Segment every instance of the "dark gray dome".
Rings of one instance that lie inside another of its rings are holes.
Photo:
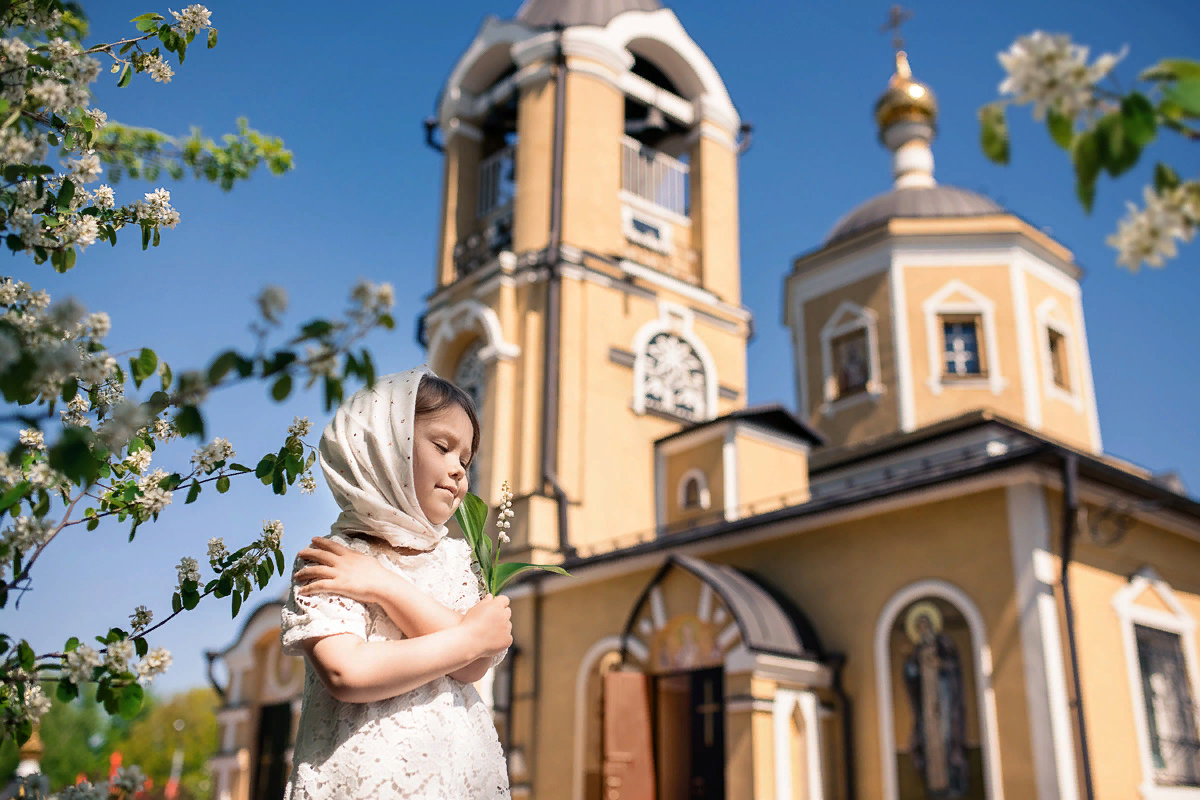
[[[944,185],[931,187],[896,189],[869,199],[851,211],[839,220],[825,240],[826,245],[844,239],[894,218],[974,217],[1006,213],[1003,207],[987,197],[965,189]]]
[[[516,19],[532,27],[553,27],[557,22],[567,27],[581,25],[605,26],[616,16],[627,11],[658,11],[662,6],[659,0],[525,0],[516,14]]]

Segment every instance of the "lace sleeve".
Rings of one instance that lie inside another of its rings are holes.
[[[310,639],[345,633],[353,634],[367,640],[368,612],[362,603],[342,596],[326,594],[296,596],[296,583],[293,582],[282,611],[281,630],[281,649],[285,655],[304,655],[303,643]],[[362,543],[338,536],[337,540],[356,550],[364,551]],[[297,557],[293,567],[293,574],[306,563]]]

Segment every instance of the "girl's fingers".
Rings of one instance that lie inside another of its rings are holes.
[[[337,554],[343,553],[351,549],[331,539],[323,537],[313,537],[311,541],[312,547]]]
[[[327,551],[306,548],[298,553],[298,557],[305,561],[311,562],[328,566],[332,565],[336,555]]]
[[[337,574],[335,570],[329,567],[321,566],[309,566],[297,571],[293,577],[298,581],[310,581],[322,579],[330,579],[335,578]]]

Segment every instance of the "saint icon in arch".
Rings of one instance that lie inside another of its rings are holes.
[[[926,799],[938,800],[967,797],[971,782],[966,737],[966,719],[961,660],[956,643],[944,633],[942,612],[932,601],[924,600],[912,604],[905,615],[905,632],[913,647],[903,664],[903,678],[912,711],[913,723],[909,752],[914,766],[923,781]]]

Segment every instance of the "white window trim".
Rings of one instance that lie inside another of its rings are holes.
[[[699,510],[707,511],[711,506],[711,497],[706,474],[699,468],[691,468],[682,475],[677,485],[676,495],[677,499],[677,507],[682,511],[689,511],[694,509],[686,505],[686,489],[688,482],[694,479],[699,483]]]
[[[927,384],[935,395],[941,394],[943,388],[989,388],[994,395],[999,395],[1008,383],[1002,377],[995,320],[995,303],[991,300],[959,279],[953,279],[923,302],[922,309],[924,314],[930,374]],[[944,314],[973,314],[982,317],[984,353],[988,375],[977,380],[943,380],[944,360],[941,344],[943,335],[937,318]],[[961,293],[968,301],[949,302],[948,298]]]
[[[1081,389],[1081,372],[1078,362],[1078,351],[1070,322],[1064,321],[1065,315],[1056,299],[1052,297],[1042,301],[1034,311],[1038,332],[1041,355],[1040,359],[1043,384],[1046,396],[1068,404],[1079,414],[1083,409],[1083,399]],[[1049,334],[1051,330],[1063,337],[1063,345],[1066,349],[1066,365],[1069,390],[1064,390],[1055,383],[1051,356]]]
[[[520,345],[506,341],[499,317],[493,309],[474,299],[466,299],[447,307],[435,310],[426,317],[426,326],[430,333],[427,354],[428,364],[444,369],[445,349],[462,334],[471,331],[479,332],[487,343],[478,355],[485,364],[501,359],[512,360],[520,354]]]
[[[674,251],[673,238],[673,223],[656,213],[650,213],[625,202],[621,206],[622,226],[622,231],[627,240],[637,245],[662,254],[669,255]],[[658,229],[661,234],[660,238],[638,231],[634,225],[635,218]]]
[[[1145,800],[1170,800],[1186,798],[1200,798],[1200,787],[1159,786],[1155,782],[1134,627],[1140,625],[1179,634],[1192,691],[1193,704],[1197,704],[1197,689],[1200,685],[1200,680],[1195,643],[1196,621],[1180,603],[1167,583],[1150,567],[1143,567],[1127,584],[1114,595],[1111,602],[1121,622],[1122,636],[1140,760],[1143,778],[1138,790]],[[1143,592],[1153,589],[1169,608],[1170,613],[1140,605],[1135,601]],[[1200,718],[1196,723],[1200,730]]]
[[[898,615],[912,602],[925,597],[934,597],[944,600],[957,608],[968,624],[973,653],[983,768],[983,779],[987,800],[1003,800],[1003,791],[996,704],[991,681],[993,664],[983,615],[969,596],[955,585],[941,579],[927,579],[907,585],[892,596],[879,615],[876,625],[874,639],[876,690],[883,789],[882,800],[898,800],[898,779],[895,755],[896,750],[891,665],[889,647],[892,628]]]
[[[715,363],[709,351],[694,329],[694,314],[688,307],[665,300],[658,300],[659,317],[642,325],[634,335],[631,348],[635,355],[633,382],[634,391],[631,407],[635,414],[642,415],[646,413],[644,386],[646,375],[646,348],[650,340],[659,333],[670,333],[688,342],[696,352],[704,369],[706,378],[705,395],[705,415],[699,421],[714,419],[717,415],[718,386],[719,382]]]
[[[868,400],[875,401],[884,393],[884,387],[880,379],[879,352],[877,328],[877,313],[872,309],[863,307],[848,301],[843,301],[820,330],[824,401],[818,409],[825,416],[831,416],[840,410],[857,405]],[[865,391],[859,392],[843,397],[838,395],[832,348],[832,340],[860,329],[866,330],[868,350],[868,379]]]

